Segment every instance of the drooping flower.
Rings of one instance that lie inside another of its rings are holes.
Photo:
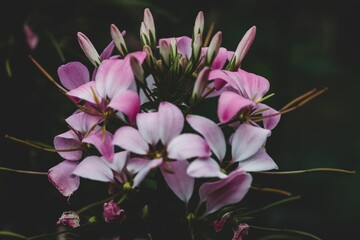
[[[245,235],[247,235],[249,230],[249,225],[245,223],[240,223],[234,230],[233,228],[234,234],[232,240],[243,240]]]
[[[111,222],[116,221],[121,223],[125,218],[126,217],[124,211],[124,209],[121,209],[117,203],[112,200],[104,204],[103,209],[103,217],[106,223],[107,222]]]
[[[186,202],[190,199],[193,190],[194,180],[186,174],[186,170],[188,163],[185,159],[207,157],[211,156],[210,149],[204,140],[199,135],[187,133],[181,134],[184,123],[184,118],[182,113],[177,107],[170,103],[166,102],[162,102],[159,107],[158,112],[140,113],[136,116],[137,129],[127,126],[119,128],[114,135],[113,144],[131,152],[137,156],[128,161],[128,167],[138,174],[134,178],[134,185],[138,185],[151,170],[159,167],[168,185],[179,198]]]
[[[62,214],[62,215],[57,222],[57,224],[62,224],[60,225],[68,226],[72,228],[75,228],[80,226],[80,218],[78,214],[76,212],[72,211],[67,211],[63,213]]]

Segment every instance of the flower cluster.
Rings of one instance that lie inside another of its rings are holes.
[[[54,147],[63,160],[48,171],[49,181],[66,197],[70,196],[80,187],[80,177],[108,183],[110,198],[104,202],[102,218],[106,222],[126,223],[129,213],[136,214],[125,203],[133,194],[153,192],[160,195],[159,191],[169,191],[185,204],[186,212],[182,220],[187,221],[190,235],[194,240],[194,226],[214,213],[222,213],[220,220],[214,222],[214,232],[221,232],[225,224],[233,213],[223,208],[241,202],[252,185],[252,177],[250,173],[278,169],[277,165],[265,150],[266,142],[272,131],[279,122],[281,114],[294,109],[320,94],[313,91],[298,98],[278,111],[263,103],[274,94],[268,94],[270,84],[266,78],[242,69],[241,64],[251,46],[256,34],[256,27],[251,27],[244,35],[235,51],[230,51],[221,46],[222,32],[216,32],[211,39],[211,33],[204,37],[204,16],[202,12],[197,15],[191,38],[186,36],[157,39],[153,17],[149,9],[145,9],[140,29],[140,40],[143,48],[139,51],[129,51],[125,41],[126,33],[111,24],[110,31],[112,41],[100,55],[85,34],[79,32],[77,36],[80,46],[93,66],[91,71],[81,62],[71,62],[58,67],[58,75],[62,86],[58,85],[61,91],[77,106],[77,110],[65,120],[69,130],[54,137]],[[80,212],[66,211],[57,222],[73,228],[80,226]],[[215,116],[211,119],[197,110],[209,97],[217,100]],[[242,221],[233,221],[234,239],[242,239],[250,227]],[[144,215],[151,204],[146,202],[134,207],[141,210],[139,218]],[[131,214],[130,219],[137,218]]]

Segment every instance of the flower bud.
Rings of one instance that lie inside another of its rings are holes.
[[[87,57],[94,66],[97,67],[100,65],[101,59],[98,53],[93,45],[86,35],[80,32],[77,33],[78,39],[78,43],[79,41],[80,46]]]
[[[203,95],[203,92],[206,87],[207,86],[210,69],[209,67],[204,67],[200,73],[199,73],[195,82],[192,95],[192,99],[196,101],[197,100]]]
[[[161,58],[166,65],[169,65],[170,61],[170,48],[166,41],[164,40],[160,40],[159,45]]]
[[[60,225],[68,226],[72,228],[75,228],[80,226],[80,220],[79,216],[76,212],[72,211],[68,211],[64,212],[57,222],[57,224],[62,224]]]
[[[249,229],[249,225],[245,223],[242,223],[238,225],[236,229],[233,229],[234,233],[232,240],[243,240],[243,237],[248,234]]]
[[[202,36],[201,34],[197,34],[192,45],[192,57],[194,61],[197,61],[199,59],[201,51],[202,45]]]
[[[144,73],[144,71],[140,63],[137,58],[133,57],[131,57],[130,60],[130,65],[134,74],[135,78],[142,84],[145,84]]]
[[[202,11],[200,11],[197,16],[195,22],[194,26],[193,35],[195,38],[198,35],[202,35],[204,28],[204,15]]]
[[[222,34],[219,30],[213,37],[209,45],[206,56],[206,65],[211,66],[211,65],[217,54],[221,45],[222,41]]]
[[[121,56],[124,57],[128,52],[123,36],[123,35],[119,30],[114,24],[111,24],[110,33],[116,47],[119,51]]]
[[[150,45],[150,39],[148,27],[146,26],[144,22],[142,22],[140,28],[140,39],[143,46],[146,45]]]
[[[24,24],[24,31],[26,39],[28,45],[32,50],[35,49],[38,43],[39,39],[37,35],[36,35],[28,24]]]
[[[214,222],[214,228],[215,232],[221,232],[228,218],[229,218],[232,213],[233,212],[228,212],[226,213],[219,219],[215,221]]]
[[[239,68],[243,59],[247,53],[251,46],[255,37],[256,33],[256,26],[253,26],[247,31],[239,43],[231,61],[232,63],[234,60],[234,69],[235,69]]]
[[[148,34],[151,45],[153,43],[156,43],[156,39],[155,26],[154,22],[153,17],[149,8],[146,8],[144,11],[144,23],[146,26],[148,30]]]
[[[177,43],[176,38],[172,38],[170,41],[170,54],[172,58],[175,58],[177,55]]]
[[[103,211],[103,215],[105,222],[111,222],[115,221],[122,222],[125,218],[124,210],[119,207],[117,203],[112,200],[110,202],[106,203],[104,203]]]
[[[145,45],[143,47],[143,51],[146,52],[146,63],[150,66],[154,66],[155,64],[153,53],[150,47],[151,46]]]

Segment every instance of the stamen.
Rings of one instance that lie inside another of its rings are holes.
[[[256,100],[256,104],[260,103],[274,96],[275,94],[276,93],[272,93],[268,95],[257,101]]]
[[[258,191],[271,192],[281,194],[287,196],[292,196],[292,193],[289,192],[281,189],[271,188],[260,188],[252,186],[251,185],[251,189],[258,190]]]
[[[69,152],[81,150],[81,148],[63,149],[56,150],[58,149],[44,147],[37,144],[32,143],[26,140],[22,140],[8,135],[5,135],[5,139],[6,138],[13,140],[13,141],[21,143],[37,149],[43,150],[49,152]]]
[[[96,94],[94,89],[91,87],[90,88],[91,90],[95,101],[96,105],[97,106],[99,111],[101,111],[100,101],[99,100]]]
[[[310,172],[334,172],[350,174],[356,174],[356,171],[352,171],[343,169],[329,168],[314,168],[312,169],[298,170],[292,171],[274,172],[257,172],[257,173],[273,175],[283,175],[298,174]]]
[[[207,47],[210,41],[211,36],[214,30],[215,24],[215,22],[212,22],[207,33],[203,46],[203,47]]]
[[[34,63],[37,68],[48,78],[51,82],[63,92],[66,93],[67,91],[66,89],[61,86],[61,85],[57,83],[55,79],[38,63],[30,54],[29,56],[30,60]]]
[[[317,91],[317,89],[315,88],[310,91],[298,97],[291,101],[282,108],[279,110],[282,111],[289,108],[290,107],[296,103],[300,101]]]

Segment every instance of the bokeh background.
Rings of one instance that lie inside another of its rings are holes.
[[[46,171],[61,160],[57,154],[44,152],[4,139],[4,134],[51,144],[54,136],[67,130],[63,120],[74,111],[74,107],[38,70],[29,60],[28,55],[32,54],[55,78],[57,68],[68,61],[81,61],[91,66],[78,45],[76,34],[79,30],[86,34],[100,52],[110,41],[109,27],[112,22],[127,32],[127,42],[132,50],[138,47],[139,28],[144,8],[150,7],[155,19],[158,37],[191,35],[194,19],[199,10],[204,11],[207,30],[211,22],[215,22],[215,30],[223,31],[223,47],[234,50],[245,31],[253,25],[257,25],[257,35],[252,47],[243,63],[242,68],[266,77],[271,83],[271,91],[276,95],[268,103],[278,109],[294,98],[313,88],[329,87],[329,91],[305,106],[284,116],[267,143],[268,152],[275,160],[282,171],[326,167],[341,168],[358,171],[360,166],[359,109],[358,105],[360,82],[359,59],[359,3],[350,0],[336,1],[317,0],[303,1],[274,0],[270,1],[255,0],[240,1],[186,0],[178,1],[74,0],[30,1],[12,0],[1,7],[0,22],[0,59],[1,109],[0,166],[27,170]],[[360,232],[358,225],[360,217],[360,175],[348,175],[337,173],[307,173],[302,175],[270,176],[254,175],[256,185],[264,187],[278,187],[302,196],[300,200],[277,207],[258,215],[254,223],[260,226],[297,229],[311,232],[326,240],[337,239],[358,239]],[[57,219],[64,210],[76,209],[79,197],[100,199],[92,193],[81,191],[69,201],[74,205],[69,205],[44,176],[32,176],[0,171],[0,230],[10,230],[29,236],[54,230]],[[271,193],[250,193],[247,201],[257,206],[281,198]],[[40,39],[37,48],[31,51],[26,43],[23,28],[24,23],[28,23]],[[247,239],[258,239],[258,233],[253,233]]]

